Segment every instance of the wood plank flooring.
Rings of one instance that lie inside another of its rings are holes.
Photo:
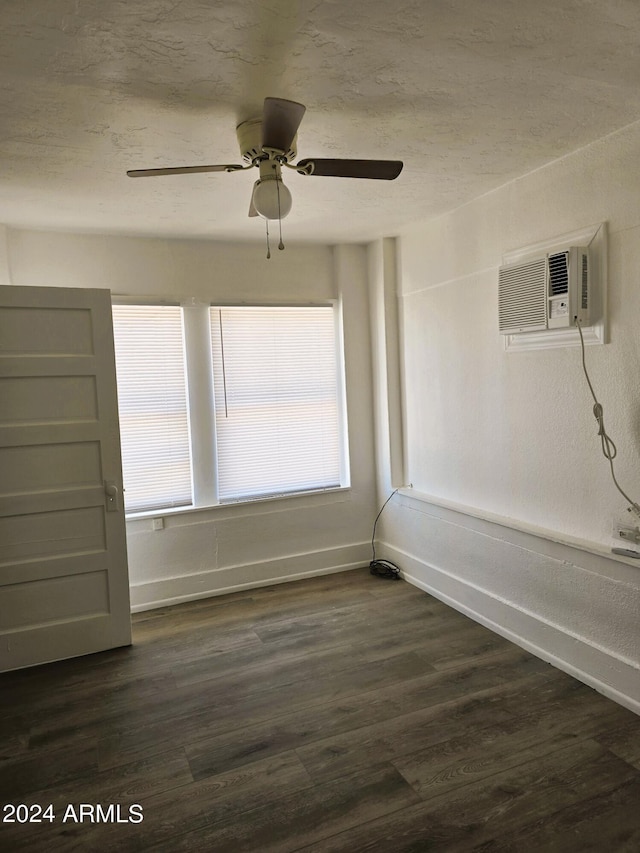
[[[0,801],[5,821],[13,813],[5,804],[48,807],[52,821],[0,823],[0,851],[212,851],[216,853],[323,853],[473,851],[637,853],[640,849],[640,718],[406,583],[373,577],[364,569],[134,615],[134,647],[0,676]]]

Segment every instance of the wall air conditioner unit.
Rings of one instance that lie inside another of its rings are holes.
[[[589,255],[587,247],[573,246],[563,250],[546,254],[525,262],[499,267],[499,334],[509,335],[520,332],[527,332],[563,328],[575,325],[578,320],[582,326],[588,326],[590,321],[590,284]]]

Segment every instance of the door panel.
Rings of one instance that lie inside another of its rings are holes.
[[[108,586],[105,572],[88,573],[84,571],[79,575],[40,579],[35,583],[22,583],[4,586],[2,590],[3,603],[6,605],[7,629],[22,629],[24,625],[23,613],[28,611],[31,625],[38,625],[41,629],[48,625],[89,616],[108,616]]]
[[[0,378],[0,398],[3,402],[0,423],[7,424],[22,424],[26,422],[76,421],[81,420],[96,421],[98,416],[95,383],[95,376],[48,376],[36,377],[23,376]]]
[[[26,355],[40,354],[51,355],[77,355],[82,354],[95,355],[94,338],[90,313],[84,307],[60,306],[56,308],[44,297],[47,304],[40,306],[32,304],[23,306],[5,304],[0,320],[0,339],[3,352],[7,354]],[[59,293],[70,289],[56,289]],[[55,320],[51,309],[55,308]],[[76,291],[80,293],[88,293],[91,291]],[[37,288],[43,291],[50,288]]]
[[[109,291],[59,288],[0,287],[0,671],[130,644],[131,640],[129,593],[110,295]],[[107,486],[116,492],[112,500],[104,493]]]
[[[101,469],[100,444],[96,441],[89,441],[20,447],[0,448],[0,470],[2,474],[2,481],[0,485],[0,496],[11,496],[43,490],[55,490],[76,486],[87,486],[101,482]]]

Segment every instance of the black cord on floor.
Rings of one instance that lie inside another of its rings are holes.
[[[397,493],[398,489],[395,489],[385,502],[379,512],[374,523],[372,537],[372,559],[369,565],[371,574],[383,578],[396,580],[400,579],[400,568],[390,561],[377,559],[375,551],[375,536],[377,523],[384,509],[393,496]]]

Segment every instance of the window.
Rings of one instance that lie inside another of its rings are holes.
[[[340,486],[338,378],[333,311],[331,307],[302,308],[211,308],[211,322],[215,399],[215,418],[218,459],[218,491],[221,499]]]
[[[136,512],[182,506],[206,506],[214,503],[347,486],[341,373],[335,309],[331,306],[269,307],[150,306],[116,305],[113,312],[121,427],[126,511]]]
[[[128,512],[190,505],[192,501],[192,487],[189,430],[186,393],[182,314],[179,306],[114,305],[113,309],[114,331],[125,503]]]

